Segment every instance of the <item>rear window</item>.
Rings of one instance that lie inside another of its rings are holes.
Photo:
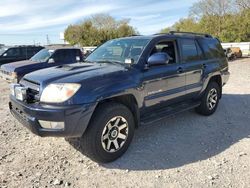
[[[73,49],[60,49],[56,51],[53,55],[53,57],[56,63],[72,63],[76,62],[75,50]]]
[[[217,39],[208,38],[206,39],[198,39],[198,41],[202,48],[204,52],[207,59],[216,58],[220,58],[225,57],[225,55],[222,47],[220,43]]]

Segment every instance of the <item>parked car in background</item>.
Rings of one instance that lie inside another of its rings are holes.
[[[236,57],[234,53],[232,52],[231,48],[227,48],[223,50],[225,51],[224,52],[228,60],[231,60],[229,61],[236,59]]]
[[[237,58],[241,58],[242,56],[242,52],[240,48],[238,47],[232,47],[230,48],[232,52],[235,56]]]
[[[224,49],[225,54],[229,61],[230,60],[234,60],[238,58],[241,58],[242,56],[242,52],[240,48],[238,47],[232,47]]]
[[[77,48],[67,48],[49,47],[45,49],[43,49],[36,54],[30,59],[28,60],[11,63],[2,65],[0,71],[0,76],[4,79],[10,82],[19,82],[22,77],[26,74],[34,71],[37,70],[50,67],[57,66],[65,64],[69,64],[78,62],[83,61],[83,56],[81,50]]]
[[[12,84],[9,107],[11,112],[20,122],[34,133],[41,136],[70,137],[79,137],[79,143],[86,155],[99,162],[110,162],[121,156],[128,148],[132,140],[135,128],[148,123],[153,124],[158,120],[165,118],[176,113],[195,108],[198,113],[208,116],[215,112],[222,96],[222,88],[229,80],[228,62],[218,39],[206,34],[172,32],[167,34],[160,34],[149,36],[136,36],[111,40],[105,43],[92,52],[83,63],[59,66],[41,70],[25,75],[19,84]]]
[[[20,61],[29,59],[42,49],[45,47],[39,46],[16,46],[14,47],[4,47],[0,49],[0,65],[12,62]]]

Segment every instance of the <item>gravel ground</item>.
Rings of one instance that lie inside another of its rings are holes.
[[[91,187],[221,187],[250,187],[250,181],[250,59],[244,59],[230,62],[231,77],[228,84],[224,87],[223,96],[217,111],[213,116],[205,117],[198,115],[192,110],[172,117],[153,125],[144,126],[139,128],[129,149],[123,157],[112,163],[101,165],[90,160],[77,150],[77,142],[73,148],[64,138],[41,138],[32,134],[14,119],[8,111],[8,86],[4,81],[0,81],[0,160],[0,187]]]

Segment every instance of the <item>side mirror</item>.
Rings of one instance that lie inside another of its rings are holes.
[[[7,55],[7,53],[5,53],[1,56],[6,57]]]
[[[157,52],[150,56],[147,62],[149,67],[152,66],[163,65],[167,65],[171,59],[171,58],[167,53],[161,52]]]
[[[48,63],[55,63],[55,60],[52,58],[51,57],[48,61]]]
[[[76,56],[76,62],[80,62],[81,58],[78,56]]]

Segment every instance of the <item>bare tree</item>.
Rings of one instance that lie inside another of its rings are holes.
[[[236,0],[236,3],[240,8],[245,9],[250,9],[250,0]]]
[[[199,19],[200,18],[203,16],[224,16],[224,15],[233,11],[233,5],[232,7],[233,1],[234,0],[201,0],[197,2],[191,7],[190,13],[192,17],[193,16]]]
[[[235,11],[234,0],[201,0],[197,2],[191,7],[190,14],[190,16],[198,20],[206,18],[206,24],[208,28],[209,31],[215,31],[212,33],[214,33],[218,36],[222,31],[223,29],[221,24],[225,22],[227,14],[230,14]]]

